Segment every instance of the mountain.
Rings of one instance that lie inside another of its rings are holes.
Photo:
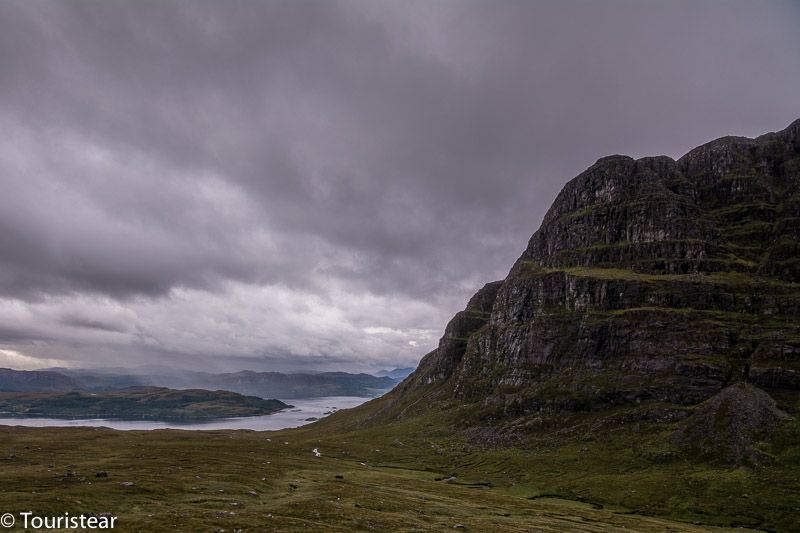
[[[748,383],[747,391],[766,391],[786,411],[796,410],[800,386],[800,120],[785,130],[753,139],[727,136],[692,150],[677,161],[665,156],[638,159],[622,156],[604,157],[565,186],[505,279],[485,285],[449,323],[437,349],[425,356],[418,368],[393,394],[396,399],[418,390],[444,389],[458,402],[478,404],[485,417],[501,420],[551,413],[594,412],[635,405],[642,416],[689,416],[687,408],[717,397],[733,384]],[[761,392],[735,395],[747,405],[761,400]]]
[[[0,412],[5,416],[68,418],[77,419],[104,418],[163,420],[197,420],[227,417],[268,415],[291,406],[277,400],[266,400],[225,391],[191,390],[174,390],[152,387],[100,393],[73,392],[63,393],[0,393]]]
[[[385,396],[318,422],[319,432],[351,432],[351,439],[385,438],[383,447],[398,447],[391,460],[399,463],[411,456],[412,446],[431,447],[453,471],[530,491],[625,507],[639,514],[658,515],[729,526],[745,525],[775,531],[795,530],[800,472],[800,125],[800,119],[782,131],[754,138],[724,137],[692,150],[677,161],[665,156],[636,159],[618,155],[603,158],[565,185],[506,278],[485,284],[449,322],[438,345],[403,382]]]
[[[375,373],[375,376],[380,377],[388,377],[397,380],[401,380],[405,378],[413,372],[416,369],[412,367],[408,367],[404,368],[395,368],[391,370],[381,370]]]
[[[342,372],[336,372],[284,374],[275,372],[264,372],[242,371],[241,372],[220,374],[197,374],[188,376],[186,383],[204,388],[219,388],[245,394],[250,394],[263,397],[274,397],[286,399],[331,396],[355,396],[372,397],[391,389],[397,382],[389,377],[377,377],[367,374],[353,374]],[[180,384],[183,380],[179,380],[174,384]]]
[[[138,373],[131,373],[122,368],[79,369],[63,368],[53,368],[51,370],[67,376],[79,385],[79,390],[90,391],[100,391],[117,390],[136,387],[144,387],[152,384],[150,379],[146,376]]]
[[[757,464],[770,460],[758,447],[800,408],[800,119],[782,131],[755,138],[724,137],[694,149],[676,161],[666,156],[637,159],[618,155],[603,158],[565,185],[505,279],[486,284],[448,324],[437,348],[423,358],[416,371],[379,402],[364,405],[352,418],[365,425],[423,416],[433,408],[456,416],[460,427],[492,442],[512,442],[534,437],[543,430],[595,419],[598,429],[656,421],[675,423],[664,437],[676,447],[670,452],[696,458],[698,454],[721,464]]]
[[[275,372],[259,372],[247,371],[217,374],[166,369],[158,373],[136,373],[122,369],[62,369],[57,371],[72,383],[73,387],[65,390],[105,391],[150,386],[183,389],[193,388],[215,390],[219,389],[266,398],[282,398],[286,399],[331,396],[352,396],[373,397],[392,388],[397,382],[396,378],[338,372],[306,373],[287,374]],[[24,390],[56,390],[28,388]]]
[[[0,392],[49,392],[78,390],[82,388],[80,384],[71,378],[60,373],[51,371],[23,371],[4,368],[0,368]]]

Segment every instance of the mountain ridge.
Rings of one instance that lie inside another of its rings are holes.
[[[394,378],[385,376],[381,377],[363,373],[356,374],[343,372],[293,373],[242,371],[216,374],[204,372],[180,371],[165,371],[158,374],[124,373],[124,369],[64,369],[54,370],[19,371],[10,369],[0,369],[0,392],[31,392],[110,391],[136,387],[166,387],[176,389],[187,389],[226,390],[242,394],[259,396],[265,399],[281,397],[285,399],[309,397],[336,396],[355,396],[372,397],[393,387],[398,381]]]
[[[47,370],[34,370],[30,371],[18,370],[7,368],[0,368],[0,392],[60,392],[67,391],[78,390],[82,387],[78,382],[70,377],[58,372]]]
[[[800,393],[800,190],[800,123],[799,119],[783,130],[754,138],[722,137],[691,150],[677,160],[662,155],[637,159],[616,155],[602,158],[565,185],[505,279],[486,284],[448,324],[437,348],[423,357],[417,370],[384,398],[361,408],[360,425],[422,416],[433,403],[462,413],[463,427],[488,426],[497,438],[512,438],[556,424],[568,424],[564,418],[629,410],[628,419],[686,421],[699,407],[739,382],[767,393],[782,414],[798,412]],[[765,438],[774,428],[764,434],[742,434],[742,448],[718,460],[737,463],[755,457],[749,450],[755,438]],[[751,413],[762,395],[723,393],[743,404],[736,412]],[[740,419],[730,421],[732,427],[750,427]]]

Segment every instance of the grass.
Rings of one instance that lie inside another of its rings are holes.
[[[391,395],[302,428],[277,432],[225,431],[202,432],[169,430],[120,432],[101,428],[0,428],[0,510],[31,510],[39,514],[114,513],[122,531],[413,531],[452,530],[458,523],[474,531],[708,531],[714,526],[747,526],[787,532],[800,526],[793,517],[800,516],[800,428],[794,420],[767,449],[776,464],[759,469],[731,468],[697,463],[676,453],[668,440],[675,423],[642,421],[622,426],[610,420],[630,417],[634,412],[623,408],[605,413],[560,414],[545,421],[544,430],[505,433],[514,436],[508,442],[492,443],[476,430],[488,425],[473,408],[436,399],[435,394],[413,394],[392,407]],[[391,423],[385,414],[390,407],[405,414]],[[458,421],[467,420],[476,431],[464,431]],[[544,415],[536,414],[517,422],[526,423]],[[94,477],[99,470],[109,473],[107,477]],[[315,447],[323,454],[318,458],[311,452]]]
[[[14,451],[14,459],[6,458],[1,471],[0,505],[4,511],[32,510],[38,515],[111,513],[118,516],[119,531],[353,531],[421,531],[453,529],[458,523],[472,530],[529,531],[534,528],[546,531],[605,531],[619,529],[646,531],[701,531],[694,526],[622,513],[575,501],[552,498],[528,500],[537,490],[518,487],[487,488],[463,482],[451,483],[435,480],[445,474],[416,463],[408,454],[387,453],[389,460],[376,460],[379,452],[366,450],[362,442],[317,437],[308,431],[275,433],[154,431],[150,432],[117,432],[113,430],[81,428],[38,429],[3,428],[0,432],[3,447]],[[316,459],[310,449],[319,448],[324,455]],[[94,477],[100,470],[108,472],[108,477]]]
[[[679,274],[656,274],[621,268],[605,268],[577,266],[573,267],[553,268],[542,267],[533,261],[524,261],[521,275],[528,277],[541,277],[552,274],[563,273],[577,277],[590,278],[606,280],[623,280],[650,283],[681,283],[728,286],[736,288],[768,288],[787,289],[795,291],[800,287],[797,283],[783,281],[773,278],[760,277],[749,273],[733,271],[727,271]]]
[[[697,284],[712,284],[725,286],[759,288],[766,287],[783,288],[797,290],[799,284],[769,278],[759,277],[751,274],[740,272],[719,272],[680,274],[653,274],[638,272],[629,269],[609,268],[572,267],[557,269],[546,269],[548,273],[563,272],[578,277],[584,277],[600,279],[611,279],[630,280],[650,283],[669,282],[679,282]]]

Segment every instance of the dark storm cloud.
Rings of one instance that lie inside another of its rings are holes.
[[[754,135],[783,127],[800,115],[796,89],[800,82],[800,7],[792,2],[511,2],[242,2],[49,2],[30,0],[0,2],[0,186],[0,294],[15,305],[2,310],[22,328],[39,313],[51,313],[49,334],[73,343],[130,342],[86,337],[75,329],[109,333],[141,332],[130,341],[143,353],[203,325],[206,299],[217,305],[220,331],[256,326],[251,315],[229,318],[220,297],[236,282],[255,288],[279,287],[258,301],[279,316],[303,300],[306,316],[282,323],[309,343],[272,338],[230,347],[228,354],[258,353],[257,345],[290,359],[299,354],[358,358],[369,346],[388,358],[392,349],[412,341],[399,331],[436,330],[477,286],[506,273],[563,183],[602,156],[612,153],[676,155],[722,134]],[[181,309],[195,319],[179,323],[162,311],[179,288],[196,299]],[[388,300],[408,312],[422,301],[434,306],[409,319],[400,310],[391,321],[376,321]],[[388,341],[379,346],[353,338],[357,331],[375,326]],[[102,308],[139,327],[107,329]],[[317,306],[337,308],[343,314],[313,321]],[[199,334],[177,351],[202,350]],[[352,305],[376,305],[362,316]]]

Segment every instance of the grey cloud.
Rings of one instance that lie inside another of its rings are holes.
[[[375,295],[381,303],[396,298],[409,310],[422,301],[439,311],[425,318],[437,323],[404,327],[439,329],[475,288],[506,273],[563,183],[605,154],[677,155],[722,134],[754,135],[781,128],[800,115],[794,88],[800,85],[800,8],[793,2],[704,1],[648,2],[283,1],[49,2],[32,0],[0,2],[0,129],[0,297],[32,303],[58,297],[88,305],[82,297],[107,297],[135,309],[141,298],[166,307],[176,290],[199,290],[223,296],[233,283],[313,294],[334,307],[362,302],[356,297],[337,300],[331,288],[349,295]],[[295,336],[316,338],[316,348],[346,353],[353,332],[345,327],[318,332],[313,323],[295,323]],[[311,357],[308,347],[285,338],[262,349],[292,357]],[[388,342],[375,357],[411,357],[399,338]],[[155,335],[163,342],[196,326],[188,321]],[[229,351],[231,358],[258,352],[253,343]],[[175,354],[201,348],[187,341]],[[195,309],[197,325],[202,323],[204,309]],[[156,349],[135,344],[136,354]],[[353,346],[377,346],[353,338]]]
[[[60,322],[65,325],[81,328],[92,329],[109,332],[123,333],[129,331],[129,328],[122,324],[118,324],[107,321],[93,319],[76,315],[67,314],[61,318]]]
[[[0,344],[9,345],[25,345],[29,344],[33,341],[43,340],[35,333],[18,327],[0,327]]]

